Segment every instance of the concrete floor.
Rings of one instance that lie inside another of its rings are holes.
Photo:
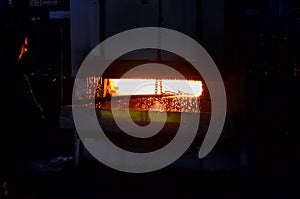
[[[274,163],[270,163],[271,167],[265,164],[264,169],[258,168],[244,169],[243,164],[249,164],[241,151],[240,146],[220,141],[209,155],[200,161],[197,157],[197,146],[193,146],[180,158],[170,165],[158,171],[141,174],[133,174],[117,171],[106,166],[86,154],[81,157],[77,166],[75,164],[74,131],[60,129],[54,116],[43,123],[37,134],[29,135],[18,139],[11,156],[11,163],[9,175],[9,195],[11,199],[64,199],[125,198],[210,198],[254,198],[258,197],[277,198],[300,198],[300,194],[298,173],[297,164],[290,159],[285,161],[279,160]]]

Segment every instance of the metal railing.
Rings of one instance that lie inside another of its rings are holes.
[[[31,0],[29,1],[29,5],[30,7],[45,6],[50,6],[61,5],[65,5],[66,1],[67,0]]]

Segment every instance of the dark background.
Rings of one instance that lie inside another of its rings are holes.
[[[130,1],[114,0],[61,0],[53,1],[13,0],[9,1],[1,0],[1,8],[8,13],[9,18],[3,18],[3,21],[13,19],[24,26],[28,34],[29,42],[27,55],[28,63],[25,70],[29,77],[35,94],[45,111],[45,119],[42,124],[41,133],[26,142],[21,142],[18,150],[25,148],[28,152],[20,166],[16,166],[15,174],[12,178],[12,195],[19,197],[26,196],[50,198],[54,195],[61,198],[74,197],[122,196],[134,197],[144,193],[150,197],[160,193],[174,197],[185,198],[228,196],[243,198],[259,196],[284,197],[291,198],[299,196],[299,189],[294,181],[299,179],[299,150],[300,118],[299,114],[300,108],[300,2],[295,0],[190,0],[134,0]],[[79,167],[73,166],[73,147],[74,137],[72,129],[61,129],[60,122],[61,107],[70,104],[73,81],[80,64],[84,58],[95,45],[113,35],[125,30],[146,26],[159,26],[176,30],[188,35],[201,44],[209,53],[218,67],[224,80],[228,103],[228,117],[223,135],[210,155],[201,162],[196,159],[185,163],[183,169],[175,163],[167,168],[151,174],[135,175],[114,171],[94,161],[83,158]],[[41,166],[29,171],[23,168],[29,161],[49,166],[41,172]],[[50,11],[69,11],[69,18],[50,18]],[[198,169],[189,169],[194,165],[195,161],[200,164]],[[99,192],[98,185],[105,189]],[[151,194],[146,193],[148,189],[152,190]]]

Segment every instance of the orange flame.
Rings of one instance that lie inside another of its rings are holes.
[[[24,42],[21,47],[20,53],[18,57],[18,60],[19,62],[25,52],[27,52],[28,48],[27,50],[28,42],[28,37],[26,36],[24,40]]]
[[[154,79],[109,79],[109,83],[107,86],[107,92],[111,94],[118,95],[150,95],[154,94],[169,95],[180,95],[198,97],[202,95],[203,89],[202,81],[198,80],[172,80],[168,79],[164,80],[160,80],[158,81]]]

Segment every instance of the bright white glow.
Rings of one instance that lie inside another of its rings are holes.
[[[157,82],[153,79],[110,79],[109,81],[113,90],[114,90],[115,95],[126,95],[161,94],[166,94],[183,95],[187,95],[198,96],[202,95],[202,81],[188,80],[158,80]]]

